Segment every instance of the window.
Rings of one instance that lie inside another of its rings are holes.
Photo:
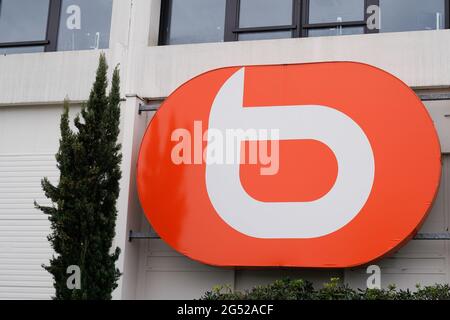
[[[309,0],[309,23],[345,22],[354,21],[360,21],[364,20],[364,0]]]
[[[347,35],[354,34],[360,34],[364,33],[365,19],[365,8],[366,2],[363,0],[309,0],[305,9],[308,13],[307,18],[306,16],[307,23],[303,25],[305,36],[316,36]]]
[[[0,10],[0,41],[3,42],[26,41],[32,41],[45,40],[46,36],[46,29],[48,16],[49,0],[24,0],[20,1],[14,0],[2,0]],[[27,10],[24,10],[24,5]]]
[[[380,32],[407,31],[444,29],[445,27],[446,7],[446,1],[438,0],[380,0],[381,24]]]
[[[170,13],[170,23],[167,24],[164,31],[164,42],[168,44],[196,43],[203,42],[220,42],[224,40],[225,10],[226,0],[173,0],[162,4],[163,8]]]
[[[108,48],[110,31],[113,0],[0,0],[0,54],[22,53],[52,51],[95,49]]]
[[[299,0],[167,0],[162,2],[162,16],[160,30],[160,44],[173,44],[196,43],[279,38],[287,38],[292,37],[295,27],[293,20],[295,8],[298,4]]]
[[[252,40],[276,38],[288,38],[292,36],[291,26],[293,23],[293,0],[240,0],[239,5],[238,28],[232,31],[237,34],[238,40]],[[269,31],[273,27],[275,31]],[[261,28],[265,31],[261,31],[257,28]]]
[[[44,48],[47,43],[46,38],[50,0],[0,0],[0,43],[3,44],[0,48],[0,53],[11,53],[24,51],[35,52],[44,51]],[[22,45],[29,44],[29,46],[24,47],[19,45]],[[8,44],[12,47],[7,48]]]
[[[160,45],[171,44],[267,39],[298,37],[311,37],[386,32],[421,30],[428,30],[449,28],[450,0],[167,0],[163,1],[160,40]],[[366,22],[374,13],[367,10],[375,5],[380,7],[380,29],[369,28]]]
[[[57,50],[60,51],[75,50],[98,49],[104,49],[109,47],[110,30],[112,11],[112,0],[63,0],[62,3],[61,17],[59,26],[59,30]]]

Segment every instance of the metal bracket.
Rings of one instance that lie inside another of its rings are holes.
[[[143,111],[144,112],[156,112],[159,108],[161,104],[163,101],[163,99],[155,99],[153,100],[146,100],[146,103],[140,103],[139,105],[139,109],[138,114],[141,115]]]
[[[423,101],[435,101],[450,100],[450,94],[448,93],[432,93],[428,94],[418,94],[419,98]]]
[[[142,100],[147,102],[145,103],[141,103],[139,106],[139,116],[143,112],[156,112],[159,108],[161,104],[164,100],[164,98],[152,98],[151,100],[143,99]],[[426,94],[418,94],[418,97],[423,101],[433,101],[446,100],[450,100],[450,93],[430,93]]]
[[[440,233],[419,233],[412,239],[415,240],[450,240],[450,232],[444,232]],[[129,240],[130,242],[135,239],[137,240],[142,239],[160,239],[160,237],[154,232],[144,233],[146,232],[134,232],[130,229],[129,236]]]
[[[414,238],[414,240],[450,240],[450,232],[444,232],[440,233],[418,233]]]
[[[136,240],[145,239],[160,239],[160,237],[154,232],[144,233],[146,232],[133,232],[133,230],[130,230],[129,233],[128,241],[131,242],[136,239]]]

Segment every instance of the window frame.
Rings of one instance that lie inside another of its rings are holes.
[[[297,38],[308,37],[308,30],[332,27],[364,27],[364,34],[379,33],[379,29],[369,30],[366,22],[369,16],[367,12],[367,8],[372,5],[379,5],[379,0],[364,0],[364,20],[358,21],[333,22],[327,23],[309,23],[309,4],[310,0],[293,0],[293,13],[292,24],[272,26],[247,27],[243,28],[239,27],[239,22],[240,0],[225,0],[226,2],[224,29],[224,42],[239,41],[239,35],[245,33],[273,32],[280,31],[292,31],[292,38]],[[159,38],[158,45],[168,45],[166,41],[170,32],[170,27],[172,0],[161,0],[161,8]],[[444,29],[450,29],[450,0],[445,0],[445,14]]]
[[[159,26],[158,45],[165,45],[166,40],[169,34],[170,34],[171,18],[171,11],[172,5],[171,0],[161,0],[161,6],[160,19]]]
[[[25,47],[44,46],[44,52],[57,51],[57,45],[58,33],[60,21],[61,8],[62,4],[62,0],[49,0],[48,17],[47,19],[46,36],[44,40],[19,41],[15,42],[0,42],[0,48],[16,48]]]

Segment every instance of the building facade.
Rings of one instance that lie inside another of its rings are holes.
[[[41,266],[53,254],[45,237],[50,233],[48,218],[34,208],[33,201],[46,202],[40,187],[40,179],[45,176],[56,182],[58,177],[54,156],[58,148],[59,124],[63,99],[70,98],[72,114],[79,112],[80,104],[88,98],[100,52],[105,52],[110,66],[120,64],[122,96],[121,140],[123,156],[121,188],[115,244],[123,250],[117,265],[123,274],[114,295],[115,299],[160,299],[197,298],[217,284],[226,284],[237,291],[285,277],[309,279],[319,286],[333,277],[338,277],[353,287],[365,288],[367,277],[366,266],[344,269],[216,268],[195,262],[175,252],[160,239],[129,239],[130,232],[151,233],[151,227],[142,212],[136,190],[136,163],[141,139],[149,122],[162,101],[181,84],[205,71],[226,66],[301,63],[331,61],[353,61],[366,63],[388,71],[402,80],[421,97],[434,121],[441,143],[443,169],[439,194],[421,232],[433,234],[447,232],[450,225],[450,67],[450,12],[448,0],[341,0],[20,0],[0,0],[0,299],[48,299],[53,295],[52,278]],[[448,240],[412,240],[397,252],[375,263],[380,266],[382,287],[394,283],[400,288],[413,288],[418,284],[450,283],[450,248]],[[410,157],[421,157],[413,151],[403,156],[406,163]]]

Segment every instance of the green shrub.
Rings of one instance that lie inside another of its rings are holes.
[[[443,285],[441,284],[437,284],[433,286],[427,286],[423,288],[419,286],[417,286],[417,292],[415,292],[415,298],[418,300],[450,300],[450,285],[448,284]]]
[[[244,292],[234,291],[228,286],[217,286],[203,295],[200,300],[450,300],[450,285],[446,284],[445,285],[439,284],[424,287],[416,286],[417,290],[413,292],[409,290],[397,290],[395,286],[391,285],[386,289],[363,289],[354,290],[344,283],[338,278],[332,278],[330,282],[324,284],[322,288],[316,290],[310,281],[298,279],[294,280],[288,279],[278,280],[271,284],[263,286],[258,286]]]

